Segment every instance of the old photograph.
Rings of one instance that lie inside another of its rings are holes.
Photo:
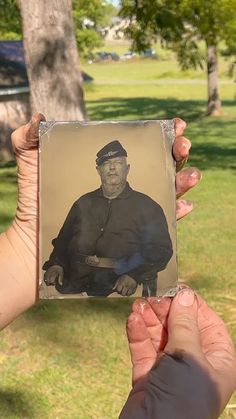
[[[40,186],[39,190],[40,212],[39,256],[40,298],[63,298],[149,296],[174,295],[176,291],[177,277],[176,247],[175,204],[175,165],[172,155],[172,146],[174,139],[174,122],[170,120],[160,121],[113,122],[41,122],[40,133]]]

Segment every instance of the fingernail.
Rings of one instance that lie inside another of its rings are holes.
[[[149,308],[149,304],[144,300],[142,300],[141,302],[140,300],[139,306],[139,310],[141,313],[142,315],[146,309]]]
[[[190,174],[191,179],[192,178],[199,178],[199,176],[198,172],[194,171]]]
[[[195,300],[195,295],[193,291],[193,290],[189,289],[182,289],[178,294],[178,301],[181,306],[189,307],[193,305]]]
[[[186,200],[184,202],[185,207],[186,206],[192,207],[193,205],[192,201]]]
[[[199,180],[203,177],[202,176],[201,172],[197,169],[195,169],[193,168],[189,176],[190,176],[190,178],[200,179]]]

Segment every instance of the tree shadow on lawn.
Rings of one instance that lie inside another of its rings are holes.
[[[2,171],[9,168],[8,163],[4,164],[2,163],[0,166],[0,182],[16,183],[17,175],[17,173],[12,171]],[[16,163],[12,167],[16,168]]]
[[[38,417],[37,413],[34,408],[33,403],[30,405],[23,392],[17,390],[7,389],[5,390],[0,390],[0,412],[1,410],[0,417],[3,418],[8,418],[12,417],[21,418],[34,418]]]
[[[110,97],[99,100],[92,101],[90,100],[87,101],[90,120],[120,120],[127,119],[131,120],[142,119],[172,118],[177,116],[186,120],[187,121],[194,121],[204,116],[207,104],[205,100],[179,100],[173,97],[162,99],[146,97],[123,98]],[[222,105],[228,107],[235,106],[234,101],[226,100]]]
[[[235,164],[236,156],[236,147],[230,147],[224,148],[224,145],[222,143],[222,147],[218,145],[212,144],[208,144],[194,145],[193,143],[192,149],[190,154],[189,165],[198,167],[200,170],[219,169],[227,169],[236,170],[236,162]]]
[[[236,150],[235,143],[231,145],[236,129],[236,121],[229,120],[229,124],[226,119],[204,117],[204,113],[206,106],[206,101],[188,100],[178,100],[174,98],[164,99],[159,99],[143,97],[139,98],[108,98],[97,101],[89,101],[89,113],[91,120],[128,120],[145,119],[159,119],[172,118],[177,116],[190,123],[189,127],[190,139],[192,139],[192,148],[190,158],[190,165],[199,167],[201,170],[208,169],[235,169],[235,164]],[[234,106],[233,101],[225,101],[223,106]]]
[[[127,317],[131,310],[131,306],[134,298],[126,297],[121,298],[87,298],[75,299],[53,300],[42,300],[34,307],[24,314],[28,319],[46,321],[55,321],[62,312],[64,318],[70,318],[77,315],[84,317],[85,315],[97,315],[101,314],[109,317],[112,315],[117,320],[122,322],[126,321]]]
[[[23,315],[27,326],[33,334],[36,333],[38,338],[40,337],[43,341],[49,341],[54,344],[62,346],[72,347],[75,340],[76,340],[75,348],[78,349],[80,337],[73,332],[70,339],[70,328],[76,328],[80,329],[80,321],[84,328],[85,324],[90,325],[101,322],[101,329],[112,322],[114,327],[119,326],[124,327],[132,306],[133,298],[98,298],[85,298],[87,299],[47,300],[42,300]],[[16,321],[13,327],[19,327]],[[106,332],[109,334],[109,330]]]
[[[0,211],[0,233],[4,231],[6,231],[4,230],[9,227],[14,218],[14,215],[10,214],[2,213]]]

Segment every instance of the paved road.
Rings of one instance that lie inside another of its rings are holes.
[[[207,83],[207,79],[170,79],[166,78],[168,79],[161,79],[139,80],[130,80],[118,79],[112,80],[108,79],[103,79],[95,80],[95,83],[101,85],[154,85],[174,85],[178,84],[179,85],[183,84],[186,85],[186,84],[193,85],[206,85]],[[224,85],[235,85],[235,81],[233,80],[219,80],[219,84]]]

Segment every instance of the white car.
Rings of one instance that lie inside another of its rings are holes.
[[[133,58],[137,56],[137,54],[133,52],[129,51],[127,52],[125,52],[120,58],[123,60],[128,60]]]

